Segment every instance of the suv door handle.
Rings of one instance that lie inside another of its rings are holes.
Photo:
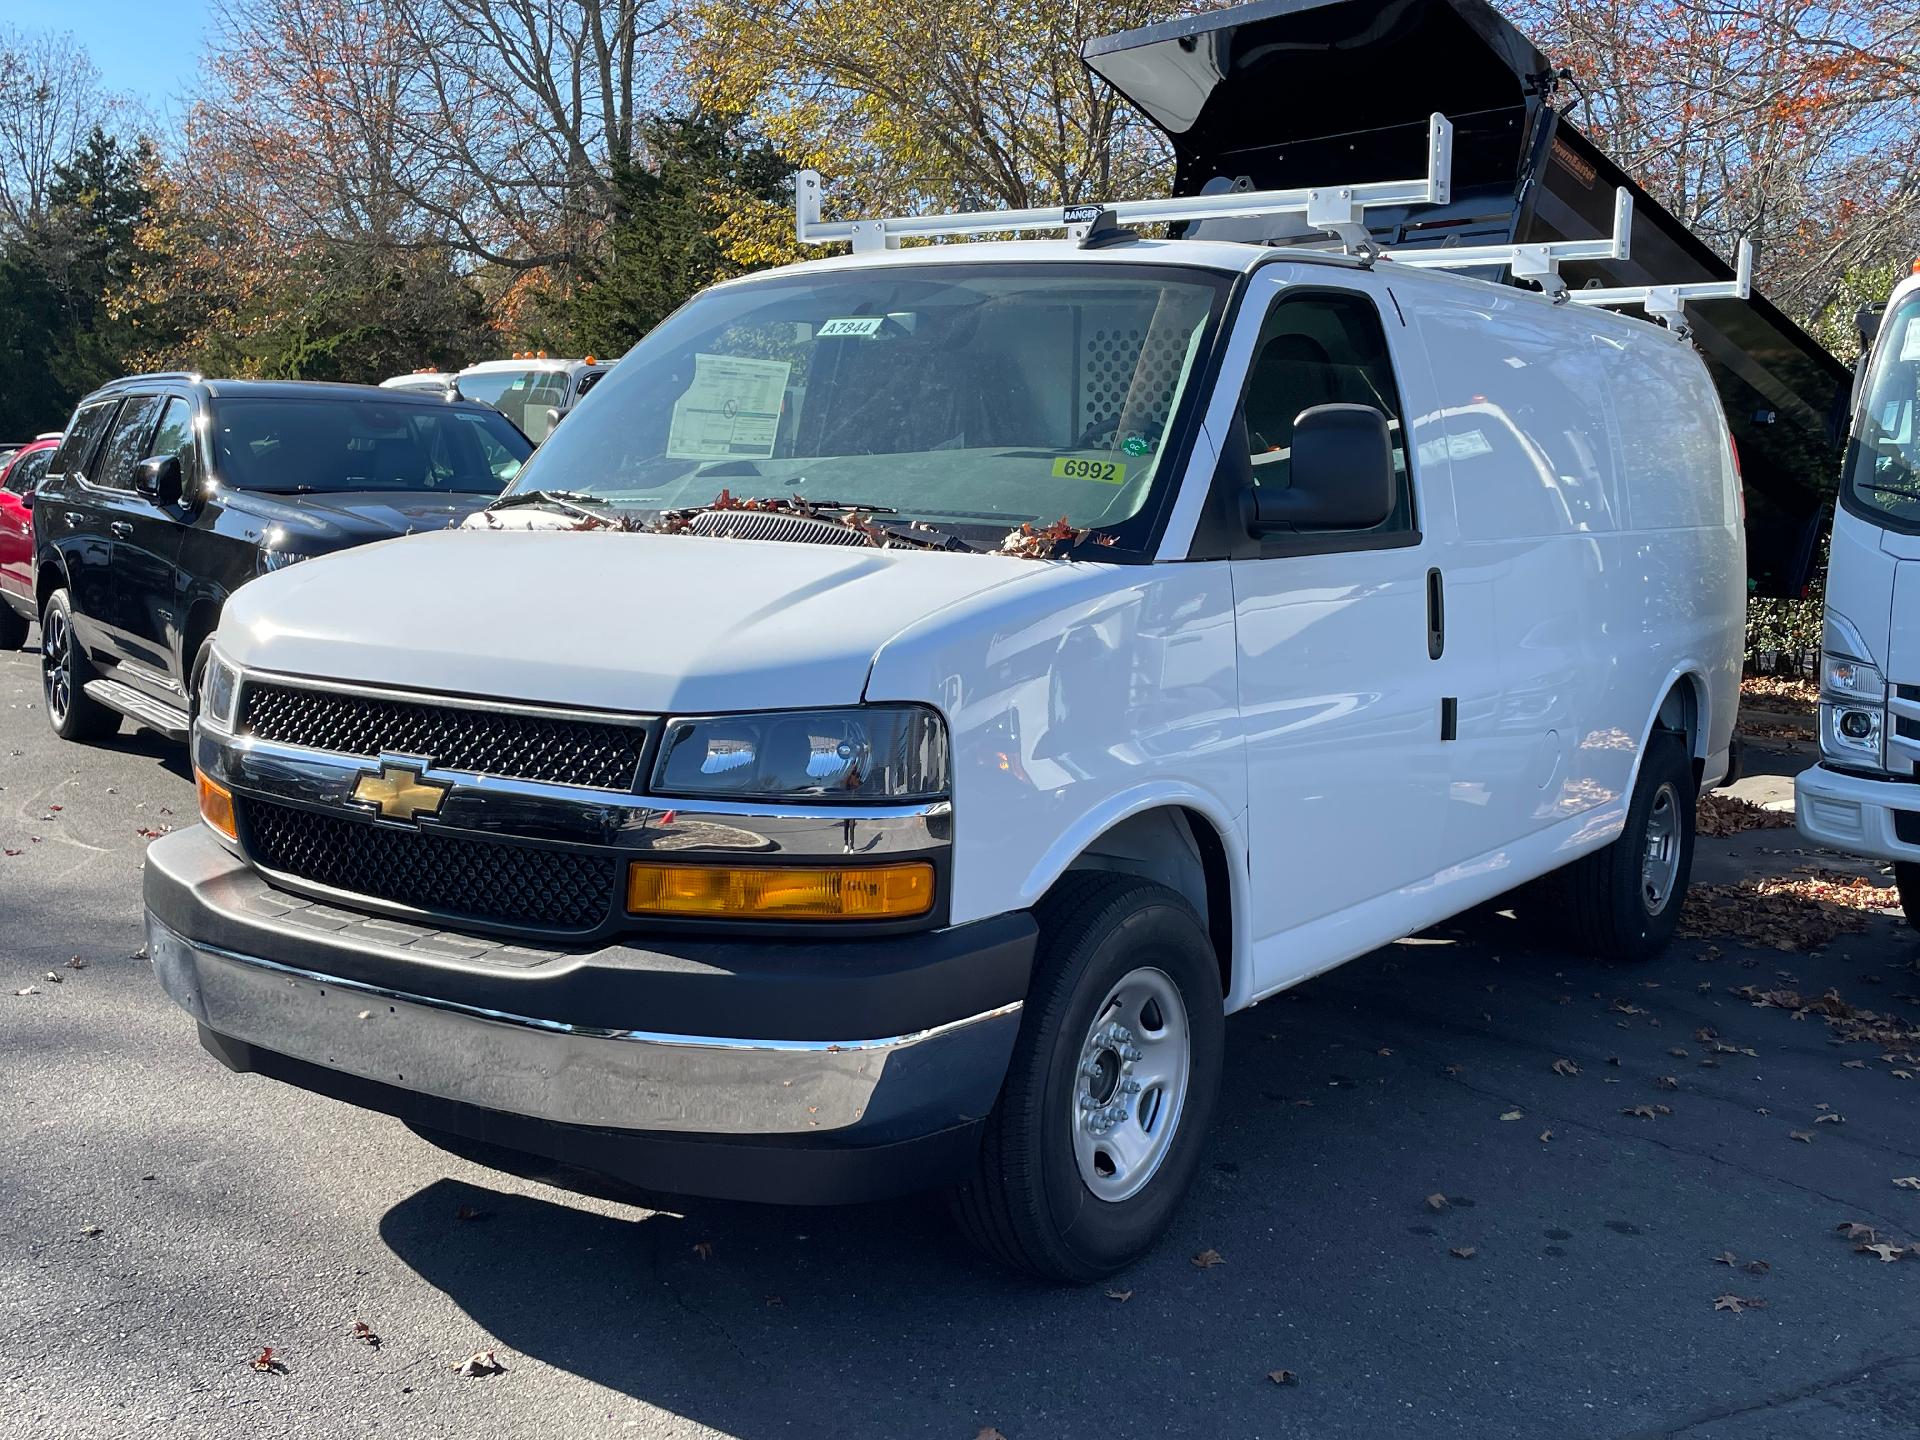
[[[70,526],[77,527],[83,524],[86,518],[83,512],[78,512],[70,510],[63,512],[65,522]]]
[[[114,537],[122,539],[132,539],[134,528],[130,522],[120,521],[110,522],[109,529]]]

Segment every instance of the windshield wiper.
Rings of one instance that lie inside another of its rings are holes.
[[[600,518],[596,511],[585,508],[588,504],[605,507],[612,503],[603,497],[585,493],[562,490],[535,489],[503,495],[485,507],[484,513],[504,508],[534,504],[539,504],[594,519]]]

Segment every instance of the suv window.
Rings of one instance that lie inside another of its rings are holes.
[[[43,449],[29,454],[15,462],[8,473],[5,488],[12,493],[24,495],[33,491],[41,477],[46,473],[54,451],[50,449]]]
[[[95,453],[119,403],[117,396],[79,407],[50,466],[54,473],[86,476]]]
[[[182,489],[191,486],[197,474],[196,454],[193,439],[193,409],[184,399],[172,397],[167,400],[152,441],[143,458],[151,456],[174,456],[180,462]]]
[[[131,490],[134,466],[148,455],[147,444],[166,398],[156,395],[128,397],[104,446],[92,480],[96,485],[123,490]]]
[[[215,399],[209,438],[219,481],[237,488],[272,493],[375,491],[446,491],[495,495],[532,450],[529,442],[498,412],[407,400],[235,396]]]
[[[1404,424],[1384,332],[1377,310],[1366,297],[1356,294],[1314,293],[1281,297],[1271,309],[1256,344],[1242,406],[1256,485],[1286,487],[1294,424],[1302,411],[1325,404],[1362,404],[1385,413],[1393,445],[1396,499],[1388,518],[1365,534],[1405,532],[1414,528]]]

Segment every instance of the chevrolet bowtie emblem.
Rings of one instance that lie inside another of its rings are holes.
[[[352,799],[377,808],[382,816],[390,819],[407,820],[436,815],[451,786],[423,779],[419,771],[398,765],[383,764],[379,773],[361,776],[354,789]]]

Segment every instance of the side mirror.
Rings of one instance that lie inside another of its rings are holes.
[[[138,494],[160,506],[170,506],[178,503],[182,494],[182,479],[180,462],[176,455],[148,457],[136,465],[133,477],[133,488]]]
[[[24,511],[33,509],[35,502],[35,488],[29,488],[18,495],[19,504]]]
[[[1350,404],[1329,404],[1309,408],[1295,420],[1286,486],[1251,486],[1244,492],[1243,511],[1250,534],[1286,530],[1365,530],[1382,523],[1392,511],[1394,500],[1392,443],[1386,417],[1375,407]]]
[[[563,412],[556,407],[548,407],[545,412],[549,433],[558,426],[563,417]]]

